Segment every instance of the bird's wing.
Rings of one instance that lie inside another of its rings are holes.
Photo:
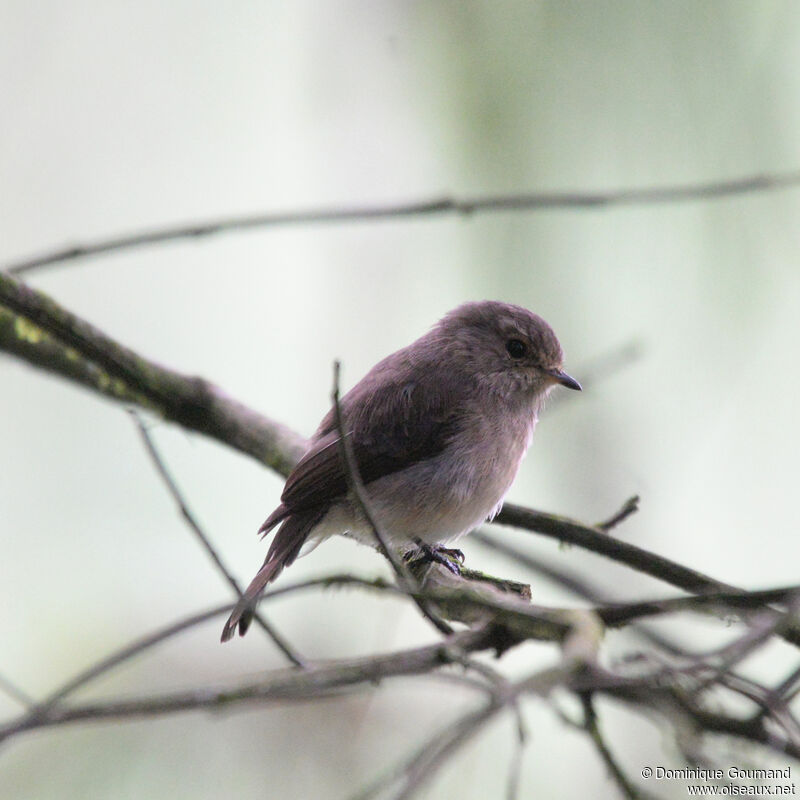
[[[401,377],[400,381],[380,382],[379,390],[361,383],[341,401],[345,429],[352,442],[355,459],[364,484],[406,468],[415,463],[432,457],[441,452],[458,428],[459,416],[457,405],[448,389],[424,380],[406,380]],[[320,427],[313,445],[290,474],[281,497],[282,505],[291,513],[329,504],[347,491],[346,471],[340,455],[339,438],[332,409]]]

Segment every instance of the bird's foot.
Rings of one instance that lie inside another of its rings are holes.
[[[430,545],[416,538],[417,549],[408,551],[403,558],[404,562],[411,564],[423,561],[439,563],[457,576],[461,575],[461,566],[464,562],[464,553],[457,549],[450,549],[437,545]]]

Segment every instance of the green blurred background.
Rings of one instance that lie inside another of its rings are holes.
[[[26,3],[0,3],[0,264],[66,243],[169,223],[265,211],[535,191],[596,191],[710,181],[800,168],[800,5],[794,2],[316,2]],[[574,376],[631,342],[641,357],[547,410],[510,499],[591,522],[607,517],[632,493],[642,495],[642,509],[618,535],[726,581],[756,588],[797,581],[797,485],[800,191],[789,189],[730,198],[612,209],[514,212],[251,231],[102,257],[32,274],[28,280],[124,343],[172,367],[208,377],[248,404],[308,435],[328,406],[333,358],[342,358],[348,387],[382,356],[407,343],[460,301],[490,298],[520,303],[543,315],[558,332]],[[0,672],[39,698],[79,669],[156,626],[229,599],[229,591],[190,536],[148,461],[130,419],[119,408],[4,357],[0,360],[0,497]],[[348,698],[211,715],[198,713],[145,722],[86,725],[28,734],[6,744],[0,756],[0,796],[12,798],[343,798],[479,698],[432,678],[396,681]],[[241,456],[161,422],[152,430],[188,499],[238,577],[247,581],[264,555],[254,531],[276,502],[283,481]],[[430,631],[405,604],[339,591],[276,603],[270,618],[309,657],[352,656],[430,641]],[[223,648],[211,623],[110,675],[81,694],[82,699],[133,695],[251,678],[284,662],[259,632]],[[524,706],[531,734],[522,774],[522,797],[605,798],[615,792],[586,738],[564,726],[543,702]],[[503,717],[449,763],[423,797],[501,798],[514,743],[514,720]],[[622,600],[668,593],[668,588],[594,557],[524,533],[502,530],[505,539],[613,587]],[[612,745],[627,769],[682,763],[658,725],[602,705]],[[349,569],[368,575],[386,572],[378,555],[338,540],[297,563],[283,581]],[[465,540],[467,562],[506,577],[530,581],[523,569]],[[503,660],[516,675],[556,661],[554,647],[526,645]],[[753,675],[779,677],[795,665],[787,651],[775,650],[747,667]],[[534,598],[545,605],[575,601],[548,584],[534,582]],[[716,642],[720,625],[688,630],[697,643]],[[633,646],[619,634],[608,635],[608,658]],[[677,786],[653,786],[665,796],[684,796]],[[20,708],[0,694],[4,718]]]

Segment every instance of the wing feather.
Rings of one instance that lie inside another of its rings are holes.
[[[356,462],[365,485],[381,477],[404,469],[419,461],[431,458],[443,450],[458,428],[459,418],[457,407],[445,388],[434,387],[426,375],[411,381],[401,372],[397,380],[382,380],[378,383],[365,379],[343,398],[341,406],[346,429],[351,437]],[[291,513],[330,504],[347,492],[347,479],[340,453],[338,433],[335,429],[334,416],[332,409],[323,421],[309,450],[290,474],[281,497],[282,505]]]

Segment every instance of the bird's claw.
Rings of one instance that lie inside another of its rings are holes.
[[[404,562],[409,563],[424,560],[440,564],[457,576],[461,575],[460,565],[464,563],[464,556],[463,552],[457,549],[450,549],[435,545],[430,545],[420,540],[416,540],[417,549],[408,551],[404,557]]]

